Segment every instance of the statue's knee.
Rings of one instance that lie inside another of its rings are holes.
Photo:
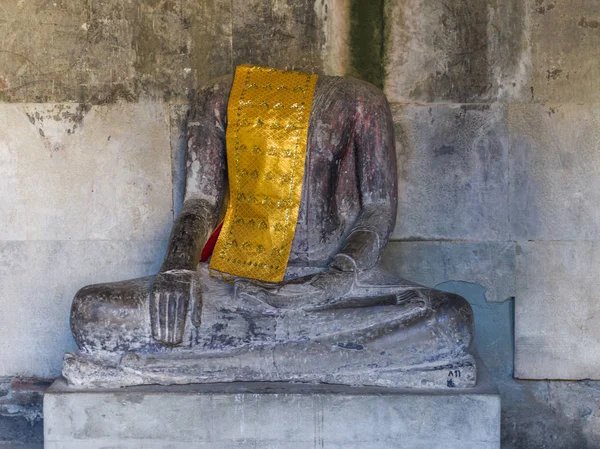
[[[447,334],[451,336],[455,343],[464,347],[467,351],[472,345],[474,334],[474,325],[473,312],[471,306],[462,296],[451,293],[439,292],[435,301],[436,305],[435,310],[437,321],[440,327],[446,330]]]
[[[71,329],[77,346],[81,349],[89,349],[87,344],[90,331],[90,327],[94,327],[101,313],[102,306],[98,297],[95,285],[91,285],[81,288],[75,295],[71,306],[70,323]]]
[[[471,306],[465,298],[457,294],[451,293],[444,293],[445,299],[441,307],[450,315],[455,319],[463,323],[472,324],[473,322],[473,314]]]
[[[76,293],[72,305],[70,319],[71,329],[76,343],[81,350],[94,350],[101,349],[109,351],[118,351],[122,348],[136,344],[145,344],[149,336],[148,314],[146,297],[149,280],[143,279],[115,283],[90,285],[82,288]]]
[[[115,313],[116,304],[110,300],[110,293],[104,284],[95,284],[83,287],[76,293],[72,303],[70,318],[71,329],[75,340],[80,349],[91,349],[90,346],[95,346],[95,337],[101,333],[103,329],[111,327]]]

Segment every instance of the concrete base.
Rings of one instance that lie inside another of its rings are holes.
[[[44,428],[46,449],[274,449],[437,449],[498,449],[500,445],[500,396],[485,368],[480,364],[478,385],[472,389],[437,391],[350,387],[344,386],[277,383],[246,383],[210,384],[166,387],[160,386],[130,387],[114,390],[74,390],[60,378],[47,391],[44,398]]]

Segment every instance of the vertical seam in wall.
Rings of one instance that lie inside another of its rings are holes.
[[[504,106],[505,110],[505,114],[507,137],[507,166],[506,170],[507,176],[507,214],[508,236],[508,241],[513,243],[513,249],[514,261],[512,277],[513,289],[513,300],[510,307],[511,329],[513,362],[513,378],[516,374],[517,362],[516,338],[517,320],[516,308],[518,298],[517,283],[517,278],[519,271],[519,264],[517,252],[517,247],[518,243],[515,238],[512,231],[511,216],[511,165],[513,149],[512,148],[512,129],[509,111],[511,103],[507,102]]]
[[[511,219],[511,208],[510,210],[511,202],[511,161],[512,153],[511,126],[509,116],[509,102],[504,107],[504,114],[506,122],[507,140],[507,164],[506,168],[507,178],[507,214],[508,236],[508,241],[514,241],[514,237],[512,232]]]
[[[507,103],[503,106],[506,123],[507,139],[507,163],[506,167],[507,179],[507,195],[506,199],[507,205],[507,215],[508,237],[508,242],[513,242],[514,262],[512,281],[513,285],[514,301],[516,304],[517,294],[517,278],[518,272],[517,249],[516,251],[517,243],[512,232],[511,215],[511,168],[512,152],[511,123],[509,113],[510,103]],[[514,343],[514,333],[516,314],[513,313],[513,345]],[[516,305],[513,303],[513,312]],[[514,371],[514,359],[513,361],[513,373]]]

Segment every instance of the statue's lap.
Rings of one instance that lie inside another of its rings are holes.
[[[193,346],[203,350],[237,348],[253,343],[283,343],[291,341],[309,341],[335,335],[337,340],[357,339],[364,342],[388,334],[405,334],[409,336],[417,332],[422,345],[427,346],[428,335],[439,326],[448,338],[448,343],[459,338],[466,349],[470,345],[472,321],[472,313],[464,298],[432,289],[398,283],[397,297],[405,299],[397,304],[390,303],[389,296],[374,296],[357,307],[351,299],[345,307],[342,300],[330,308],[322,307],[314,310],[291,307],[274,307],[259,298],[235,294],[234,283],[210,275],[206,265],[200,264],[195,282],[202,287],[191,287],[200,294],[192,295],[182,347],[185,351]],[[112,283],[90,285],[80,290],[74,299],[71,318],[75,339],[81,350],[88,351],[97,350],[123,352],[161,348],[161,344],[152,337],[149,308],[149,297],[155,275]],[[399,340],[413,340],[414,335]]]

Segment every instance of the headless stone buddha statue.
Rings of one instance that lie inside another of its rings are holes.
[[[199,90],[191,106],[187,134],[185,198],[182,209],[174,224],[166,255],[158,275],[84,287],[74,297],[70,324],[79,352],[65,355],[63,375],[72,386],[110,386],[245,381],[288,381],[421,388],[471,387],[476,383],[475,361],[470,352],[473,334],[472,310],[464,298],[411,283],[383,270],[378,262],[394,227],[397,209],[397,176],[393,124],[385,94],[372,85],[352,78],[306,75],[305,84],[261,82],[274,69],[239,67],[235,75],[218,79]],[[242,128],[254,129],[258,126],[283,127],[296,136],[292,166],[285,158],[286,148],[272,132],[261,144],[243,141]],[[279,124],[276,108],[295,108],[304,109],[305,130],[301,120]],[[260,197],[251,183],[265,177],[274,193]],[[305,101],[277,101],[277,90],[302,93]],[[218,238],[214,232],[224,205],[228,180],[230,193],[226,216]],[[211,236],[218,239],[209,262],[198,262],[210,246]],[[291,172],[272,173],[269,167],[291,167]],[[264,244],[256,244],[248,235],[263,238]],[[283,227],[289,232],[275,243]],[[286,218],[275,222],[271,212]],[[246,207],[246,217],[239,217],[242,206]],[[250,219],[248,210],[260,210]],[[255,107],[258,117],[248,113]]]

